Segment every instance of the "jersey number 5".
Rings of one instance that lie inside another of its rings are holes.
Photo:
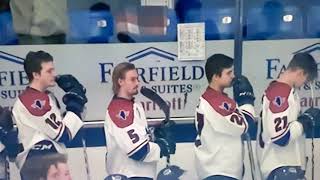
[[[139,137],[137,133],[134,132],[134,129],[132,129],[128,131],[127,132],[132,141],[132,143],[137,143],[139,141]]]
[[[288,124],[287,117],[288,116],[282,116],[284,117],[279,117],[274,119],[275,127],[275,131],[278,132],[286,128]]]

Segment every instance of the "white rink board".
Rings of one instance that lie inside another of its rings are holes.
[[[187,172],[182,176],[181,180],[197,180],[197,176],[195,170],[194,164],[193,143],[178,143],[177,148],[176,155],[171,157],[171,165],[177,165]],[[87,148],[88,154],[90,167],[91,177],[92,180],[103,180],[106,176],[104,157],[105,153],[105,147],[98,147],[96,148]],[[80,148],[72,148],[68,150],[69,163],[71,170],[72,176],[74,180],[86,180],[86,173],[84,167],[83,150]],[[320,179],[320,173],[319,169],[320,165],[320,156],[319,158],[320,150],[320,140],[316,138],[315,143],[315,179]],[[309,159],[307,171],[307,179],[311,179],[311,142],[310,138],[307,142],[307,148]],[[246,170],[245,173],[244,180],[251,180],[250,164],[249,163],[247,154],[246,153],[245,162],[245,166]],[[11,172],[11,180],[21,180],[17,175],[17,171],[13,164],[11,164],[14,168]],[[165,165],[165,159],[163,159],[158,166],[159,172]],[[255,142],[256,141],[252,142],[253,147],[255,146]]]

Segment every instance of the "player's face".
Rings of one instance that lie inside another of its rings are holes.
[[[57,180],[58,176],[58,169],[55,165],[51,165],[48,170],[47,175],[47,176],[46,180]]]
[[[126,72],[125,77],[124,79],[120,79],[119,81],[120,87],[123,91],[125,93],[130,96],[132,96],[138,94],[139,82],[138,78],[138,74],[136,70],[130,70]]]
[[[72,180],[68,166],[66,163],[59,163],[56,165],[51,165],[48,171],[47,176],[47,180]]]
[[[219,83],[221,87],[231,87],[232,83],[232,79],[233,80],[235,76],[234,75],[234,68],[232,65],[232,67],[224,69],[223,70],[221,74],[221,77],[219,79]]]
[[[52,61],[50,62],[43,62],[41,65],[42,69],[41,69],[40,73],[34,73],[34,79],[37,79],[41,85],[42,87],[46,88],[55,86],[55,77],[56,75],[54,66]]]
[[[305,74],[303,70],[298,70],[296,75],[295,82],[294,86],[298,88],[304,85],[304,83],[308,83],[307,81],[308,79],[308,75],[306,73]]]
[[[58,166],[57,170],[58,168],[58,180],[72,180],[68,165],[65,163],[58,163],[57,168]]]

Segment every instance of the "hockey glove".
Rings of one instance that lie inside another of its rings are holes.
[[[7,109],[5,109],[1,107],[0,108],[0,128],[6,131],[9,131],[13,129],[13,123],[11,113],[11,111]]]
[[[18,153],[22,152],[21,151],[22,146],[18,142],[17,132],[14,131],[13,127],[13,123],[11,113],[11,111],[7,109],[4,109],[0,107],[0,138],[1,142],[5,147],[6,154],[8,155],[10,159],[14,159]]]
[[[249,104],[254,105],[254,102],[255,98],[252,86],[249,81],[245,76],[239,76],[241,77],[236,77],[233,82],[233,91],[234,99],[239,106],[246,104]]]
[[[20,145],[18,142],[17,132],[14,130],[12,130],[7,133],[8,134],[4,137],[3,142],[4,146],[5,144],[5,151],[9,158],[9,159],[14,161],[14,160],[19,153],[23,151],[23,147],[21,143]]]
[[[85,92],[80,89],[76,88],[74,88],[69,91],[63,96],[63,101],[66,106],[66,110],[69,111],[73,112],[79,116],[81,119],[81,113],[83,112],[84,106],[87,102],[87,98],[85,94]]]
[[[175,141],[163,138],[159,138],[155,140],[155,143],[159,145],[160,149],[160,157],[162,158],[164,156],[169,156],[171,154],[175,154],[176,147],[176,143]]]
[[[298,117],[298,121],[302,124],[305,132],[309,129],[310,129],[314,126],[316,127],[320,127],[320,109],[311,107],[311,108],[308,109],[302,114]]]
[[[56,77],[56,81],[59,87],[65,91],[65,92],[69,92],[71,89],[76,88],[80,89],[85,92],[86,92],[86,90],[83,86],[73,75],[69,74],[64,74],[66,75],[59,75]]]
[[[162,121],[160,125],[160,126],[155,128],[154,133],[155,138],[168,138],[170,139],[174,138],[173,135],[173,129],[176,123],[174,121],[170,120],[168,121]]]

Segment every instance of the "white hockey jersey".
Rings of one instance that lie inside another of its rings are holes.
[[[216,91],[209,87],[200,98],[200,101],[196,111],[195,123],[198,134],[195,143],[195,166],[200,180],[210,176],[217,175],[221,175],[241,179],[243,172],[243,167],[244,147],[240,136],[248,130],[248,119],[254,120],[254,110],[252,105],[244,105],[238,108],[234,100],[230,99],[226,94]]]
[[[305,138],[302,125],[297,120],[300,110],[300,101],[295,89],[284,83],[273,81],[266,90],[262,100],[262,119],[259,123],[257,138],[257,152],[258,160],[263,178],[266,179],[272,170],[284,166],[300,166],[303,170],[305,167]]]
[[[105,124],[105,132],[107,148],[106,165],[108,174],[122,174],[128,177],[146,177],[155,178],[157,161],[160,160],[160,149],[158,145],[150,141],[150,137],[148,133],[148,127],[143,107],[138,103],[134,102],[134,100],[129,100],[122,98],[114,97],[110,103],[107,110]]]
[[[70,139],[74,138],[80,128],[82,127],[83,123],[81,119],[77,115],[72,112],[68,111],[64,117],[62,117],[59,107],[58,107],[56,99],[53,94],[47,91],[45,92],[41,92],[32,88],[27,87],[25,91],[19,96],[14,105],[12,112],[18,128],[18,136],[19,142],[23,144],[24,151],[18,154],[16,161],[17,166],[21,169],[24,163],[29,151],[32,149],[39,148],[34,146],[38,142],[45,140],[51,141],[59,153],[65,153],[65,145],[59,142],[60,138],[64,135],[68,135]]]

